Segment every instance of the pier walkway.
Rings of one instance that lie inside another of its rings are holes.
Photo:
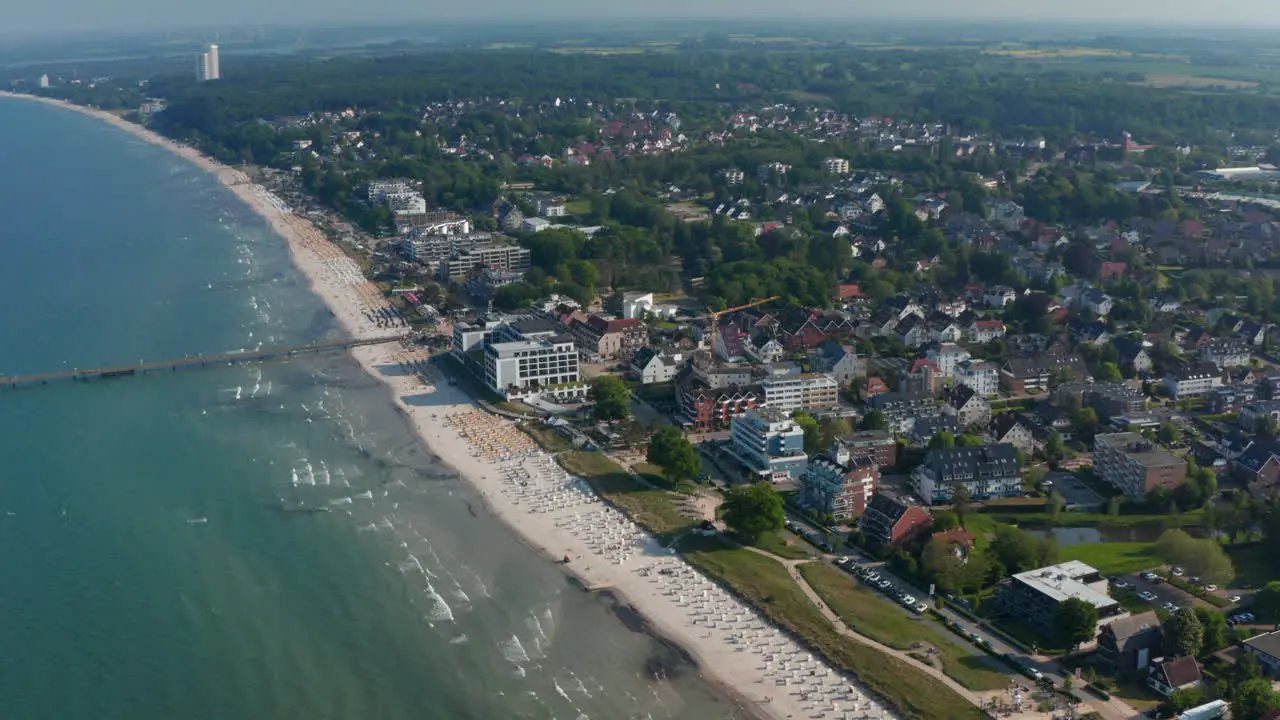
[[[174,372],[180,370],[252,362],[287,359],[300,355],[349,350],[356,347],[390,343],[405,340],[408,335],[390,335],[371,338],[301,346],[284,347],[197,357],[191,357],[174,360],[133,365],[87,369],[78,369],[24,376],[0,377],[0,390],[8,390],[66,380],[83,381],[129,376],[164,371]]]

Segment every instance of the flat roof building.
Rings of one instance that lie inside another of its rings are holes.
[[[1052,628],[1058,605],[1069,599],[1076,599],[1093,605],[1098,611],[1099,618],[1111,617],[1122,613],[1121,604],[1107,594],[1108,582],[1097,569],[1082,562],[1074,560],[1013,575],[1000,588],[998,602],[1005,611],[1027,623],[1043,629]]]
[[[1171,492],[1186,481],[1186,462],[1162,447],[1133,432],[1097,434],[1094,438],[1094,470],[1097,475],[1130,498],[1141,499],[1153,490],[1159,487]]]

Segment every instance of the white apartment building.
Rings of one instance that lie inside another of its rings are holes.
[[[198,82],[202,82],[220,79],[220,68],[219,49],[217,44],[207,44],[197,58],[197,63],[196,74]]]
[[[846,159],[833,157],[824,159],[823,164],[823,169],[828,173],[844,175],[850,173],[850,162]]]
[[[536,394],[571,395],[585,395],[587,386],[580,384],[579,356],[572,338],[566,334],[549,339],[509,341],[490,344],[485,351],[485,383],[490,389],[508,399]],[[569,384],[573,387],[556,388]]]
[[[999,372],[997,367],[989,363],[967,360],[957,364],[955,370],[955,384],[970,387],[977,395],[988,397],[996,395],[999,389]]]
[[[1168,373],[1163,380],[1163,384],[1171,396],[1175,399],[1204,395],[1222,386],[1222,380],[1221,371],[1212,365],[1190,366]]]
[[[960,363],[970,360],[971,356],[968,351],[953,343],[943,343],[938,346],[929,349],[926,354],[928,359],[937,366],[942,377],[951,378],[955,376]]]
[[[760,384],[764,392],[765,406],[785,413],[789,413],[799,410],[825,410],[835,407],[839,402],[839,386],[833,378],[825,374],[802,374],[800,375],[773,377],[762,380]]]

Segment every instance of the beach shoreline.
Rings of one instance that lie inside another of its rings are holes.
[[[517,466],[511,461],[500,462],[480,452],[468,432],[483,424],[508,441],[507,430],[533,443],[510,422],[482,412],[465,391],[442,381],[425,383],[415,372],[406,371],[406,350],[395,345],[356,347],[349,352],[366,373],[387,385],[391,400],[423,445],[479,492],[487,509],[499,518],[516,537],[562,567],[562,571],[585,589],[608,590],[608,601],[641,619],[643,631],[691,659],[699,674],[741,705],[744,712],[768,718],[815,717],[816,703],[792,684],[791,663],[805,670],[803,683],[832,682],[831,688],[848,688],[853,703],[884,717],[893,717],[889,712],[802,649],[793,652],[781,631],[769,624],[759,631],[760,616],[735,599],[723,600],[704,578],[687,580],[705,598],[715,599],[714,611],[694,610],[696,600],[683,594],[684,588],[645,571],[648,567],[683,570],[688,566],[652,539],[630,538],[621,562],[597,546],[591,530],[573,526],[579,512],[554,508],[530,509],[529,498],[503,475]],[[360,275],[359,267],[315,226],[241,172],[112,113],[48,98],[0,92],[0,96],[43,102],[102,120],[145,142],[169,150],[217,178],[284,238],[295,266],[350,338],[363,339],[388,333],[370,319],[369,312],[386,305],[379,290]],[[748,646],[748,636],[778,642],[777,661],[772,648],[766,651]],[[550,457],[531,450],[526,464]],[[785,665],[788,674],[785,683],[779,669]],[[610,508],[593,512],[621,514]],[[708,620],[708,612],[725,618]]]

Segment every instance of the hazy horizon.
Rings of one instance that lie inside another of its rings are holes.
[[[653,0],[644,4],[624,3],[592,7],[588,14],[574,0],[544,0],[535,6],[513,0],[491,0],[483,5],[442,3],[437,0],[363,0],[358,5],[347,0],[222,0],[208,3],[180,3],[173,0],[124,0],[106,5],[95,0],[47,0],[8,7],[0,36],[13,37],[67,33],[150,31],[173,29],[222,28],[247,25],[330,26],[341,24],[364,26],[389,23],[468,22],[513,25],[533,15],[530,26],[553,21],[601,22],[642,19],[654,22],[689,20],[759,21],[774,19],[787,23],[868,21],[901,23],[970,20],[976,23],[1011,24],[1033,22],[1063,22],[1078,26],[1095,26],[1098,34],[1141,26],[1165,29],[1173,27],[1256,30],[1280,26],[1280,4],[1270,0],[1230,0],[1216,5],[1192,4],[1180,7],[1161,0],[1134,0],[1121,4],[1100,0],[1081,0],[1068,4],[1040,0],[969,0],[960,4],[935,0],[899,0],[891,5],[860,3],[835,9],[823,0],[792,0],[784,5],[766,0]]]

